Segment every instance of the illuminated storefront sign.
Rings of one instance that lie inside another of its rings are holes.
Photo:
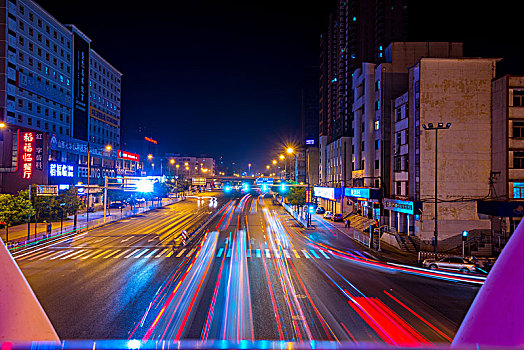
[[[49,166],[49,176],[52,177],[65,177],[72,178],[75,176],[75,172],[74,165],[69,164],[57,163],[50,163]]]
[[[314,187],[314,196],[317,197],[333,200],[339,199],[341,198],[342,190],[341,188],[318,187],[317,187]]]
[[[31,179],[34,169],[34,163],[35,157],[34,159],[35,151],[34,149],[35,145],[35,133],[33,132],[23,131],[21,134],[21,143],[20,148],[21,156],[22,178],[25,179]]]
[[[397,200],[393,199],[386,198],[383,200],[384,208],[385,209],[397,212],[409,214],[413,215],[414,213],[414,202],[410,201]]]
[[[89,62],[90,44],[85,38],[75,31],[73,33],[73,79],[74,83],[73,88],[73,98],[74,104],[73,113],[73,127],[72,136],[76,139],[87,141],[88,139],[88,131],[89,127],[88,122],[88,114],[89,78]]]
[[[345,193],[344,193],[346,197],[351,197],[363,199],[368,200],[379,200],[380,198],[380,194],[378,189],[370,188],[345,188]]]
[[[93,118],[103,122],[114,127],[118,127],[118,119],[91,106],[90,111],[90,116]]]
[[[159,143],[155,140],[148,137],[144,137],[145,140],[154,144],[155,144]]]
[[[117,157],[122,159],[135,161],[139,161],[139,155],[133,153],[120,150],[117,150]]]

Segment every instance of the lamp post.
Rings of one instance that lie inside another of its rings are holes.
[[[297,184],[298,182],[298,177],[297,160],[297,155],[294,149],[295,148],[289,147],[286,150],[287,153],[291,155],[291,154],[295,156],[295,175],[294,179]],[[290,164],[290,169],[291,167],[291,162]]]
[[[423,124],[422,126],[424,130],[429,131],[435,131],[435,163],[434,186],[434,192],[435,196],[434,203],[434,245],[435,259],[437,259],[438,245],[438,177],[437,179],[438,171],[438,130],[445,130],[450,128],[451,123],[445,123],[440,122],[435,125],[433,123]]]

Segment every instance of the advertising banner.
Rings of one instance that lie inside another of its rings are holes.
[[[74,79],[73,88],[74,105],[73,108],[73,137],[77,139],[87,141],[88,137],[88,125],[89,85],[89,60],[90,44],[81,36],[75,32],[73,34],[73,81]]]

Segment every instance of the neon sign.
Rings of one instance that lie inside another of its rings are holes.
[[[28,132],[24,131],[26,132],[22,132],[21,142],[22,176],[23,179],[31,179],[33,172],[34,151],[34,147],[35,137],[33,132]]]
[[[74,176],[74,165],[57,163],[50,163],[49,166],[49,176],[52,177],[66,177],[73,178]]]
[[[145,140],[152,143],[157,144],[157,141],[148,137],[144,137]]]

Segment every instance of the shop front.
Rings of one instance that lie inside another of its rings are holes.
[[[355,187],[351,188],[345,188],[344,196],[349,198],[349,199],[352,204],[352,212],[372,219],[379,220],[380,214],[380,193],[379,189],[373,188],[366,188]]]
[[[334,213],[341,213],[342,209],[341,207],[342,201],[342,194],[343,190],[342,188],[320,187],[314,187],[313,191],[313,195],[318,199],[317,205],[324,207],[326,211],[330,211]]]
[[[414,235],[414,223],[417,217],[421,214],[422,210],[421,202],[415,202],[388,198],[384,198],[383,201],[384,209],[390,211],[389,220],[389,226],[395,228],[397,232],[410,235]]]

